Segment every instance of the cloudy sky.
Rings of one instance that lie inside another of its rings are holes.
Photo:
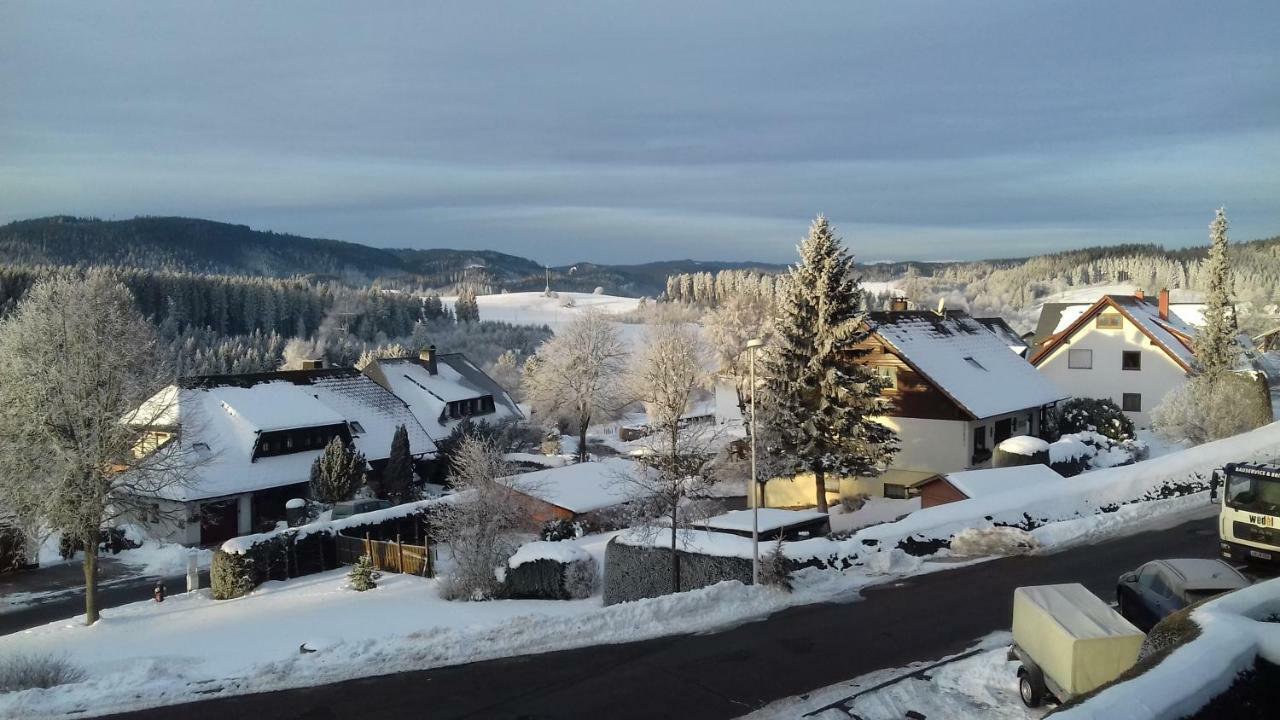
[[[58,213],[124,218],[142,214],[187,215],[382,246],[491,248],[550,262],[637,262],[671,258],[789,260],[812,215],[827,213],[861,260],[1005,257],[1094,244],[1153,242],[1174,246],[1203,243],[1214,207],[1226,205],[1238,240],[1280,233],[1280,3],[982,1],[800,2],[390,2],[337,4],[274,2],[0,3],[0,222]]]

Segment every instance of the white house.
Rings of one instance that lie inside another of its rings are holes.
[[[1105,295],[1088,307],[1064,316],[1052,334],[1042,339],[1028,359],[1041,373],[1074,397],[1109,398],[1118,404],[1139,427],[1149,427],[1151,413],[1170,391],[1182,385],[1193,372],[1194,354],[1191,346],[1196,329],[1171,310],[1168,290],[1162,290],[1154,303],[1140,292],[1133,295]]]
[[[444,439],[467,417],[488,422],[524,417],[516,403],[507,391],[460,353],[438,354],[433,346],[416,357],[376,359],[364,368],[364,374],[404,402],[424,429],[433,437]]]
[[[419,458],[434,455],[437,446],[404,402],[353,368],[335,368],[187,378],[158,392],[150,401],[165,411],[148,429],[153,445],[176,441],[191,463],[190,474],[147,499],[150,509],[137,518],[154,536],[190,545],[209,545],[237,535],[262,531],[285,517],[284,507],[289,498],[306,497],[311,465],[334,436],[354,444],[375,469],[388,459],[393,433],[402,424],[408,430],[411,454]]]

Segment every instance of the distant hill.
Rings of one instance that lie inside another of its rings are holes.
[[[353,283],[449,291],[464,282],[492,290],[540,290],[546,285],[546,268],[527,258],[486,250],[424,249],[382,249],[349,242],[254,230],[248,226],[182,217],[141,217],[123,221],[56,216],[15,222],[0,226],[0,262],[25,265],[118,266],[203,273],[279,277],[307,276],[330,277]],[[631,265],[577,264],[551,268],[552,284],[558,289],[588,292],[601,285],[611,293],[636,296],[657,295],[664,289],[667,274],[750,267],[766,272],[777,272],[785,266],[753,263],[702,262],[683,260]]]

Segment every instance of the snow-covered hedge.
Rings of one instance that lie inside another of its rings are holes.
[[[671,548],[641,544],[638,537],[631,538],[632,542],[620,541],[620,536],[610,541],[606,549],[604,579],[604,602],[606,606],[669,594],[676,591],[671,582]],[[717,555],[686,548],[677,550],[680,562],[680,592],[710,586],[727,580],[735,580],[750,585],[752,577],[752,565],[749,546],[746,558],[725,554]],[[691,531],[702,534],[713,534],[700,531]]]
[[[1175,650],[1152,668],[1132,679],[1112,686],[1079,704],[1054,715],[1062,720],[1101,720],[1109,718],[1180,718],[1192,714],[1230,687],[1240,673],[1251,668],[1258,657],[1272,663],[1280,663],[1280,623],[1264,621],[1280,612],[1280,578],[1240,590],[1210,601],[1192,611],[1191,619],[1201,629],[1198,636]]]
[[[563,600],[589,598],[597,585],[599,573],[596,561],[587,551],[574,543],[537,541],[525,544],[509,559],[504,581],[504,594],[510,598]]]

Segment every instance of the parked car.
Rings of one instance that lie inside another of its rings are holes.
[[[1133,572],[1126,573],[1119,578],[1116,593],[1117,606],[1120,613],[1136,626],[1146,631],[1172,613],[1198,601],[1248,586],[1251,582],[1232,566],[1218,559],[1168,559],[1148,562]]]
[[[389,501],[377,499],[363,499],[361,500],[353,500],[336,503],[332,509],[331,518],[335,520],[358,514],[393,507]]]
[[[1007,658],[1021,662],[1017,671],[1020,698],[1029,707],[1038,707],[1046,698],[1064,702],[1102,686],[1118,677],[1135,663],[1146,635],[1079,583],[1055,585],[1019,587],[1014,592],[1012,628],[1014,641]]]

